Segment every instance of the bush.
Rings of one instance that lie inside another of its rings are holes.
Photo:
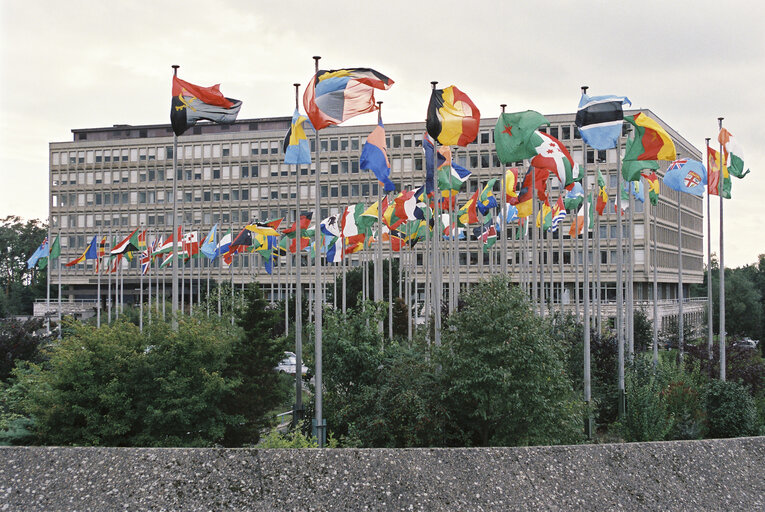
[[[753,399],[745,387],[735,382],[714,380],[709,382],[704,397],[707,419],[708,438],[729,438],[756,435],[758,430],[757,410]]]
[[[671,430],[673,425],[673,418],[669,413],[666,405],[660,396],[662,389],[661,382],[653,368],[649,359],[644,357],[636,357],[634,361],[625,371],[625,381],[626,409],[624,417],[617,423],[617,429],[625,440],[631,442],[656,441],[664,439]]]

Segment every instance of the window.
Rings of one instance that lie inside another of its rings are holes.
[[[570,135],[570,126],[562,126],[561,129],[561,139],[563,140],[567,140],[571,138]]]

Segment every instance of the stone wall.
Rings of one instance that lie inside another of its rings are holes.
[[[517,448],[448,449],[335,449],[315,450],[75,448],[19,447],[0,448],[0,510],[358,510],[617,510],[765,510],[765,437],[722,440]]]

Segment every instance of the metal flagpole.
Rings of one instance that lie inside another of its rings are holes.
[[[148,270],[149,274],[148,281],[148,314],[149,324],[152,320],[152,267],[153,253],[150,253],[149,232],[146,237],[147,253],[149,261],[148,262]]]
[[[375,248],[374,275],[374,302],[380,302],[383,300],[383,296],[382,247],[383,224],[382,222],[384,190],[380,183],[377,204],[377,224],[378,228]],[[382,101],[378,101],[378,124],[381,123],[381,109]],[[383,319],[378,320],[378,333],[383,334]]]
[[[711,254],[711,222],[710,195],[707,189],[706,199],[707,221],[707,298],[708,332],[708,356],[710,364],[710,372],[711,372],[713,356],[713,312],[712,289],[712,277]],[[710,138],[706,138],[706,146],[709,147]]]
[[[173,232],[173,254],[176,258],[171,270],[172,274],[172,287],[171,296],[172,329],[177,331],[178,327],[177,315],[178,311],[178,278],[177,257],[178,253],[177,226],[178,222],[177,217],[177,170],[178,136],[174,133],[173,138],[173,188],[172,192],[173,212],[172,226]],[[172,65],[173,71],[173,77],[177,76],[178,65]]]
[[[602,299],[601,294],[602,290],[601,285],[601,255],[600,232],[600,213],[595,218],[595,234],[596,252],[595,256],[596,276],[596,288],[595,292],[596,308],[596,327],[598,335],[601,335],[602,331],[602,324],[601,307]],[[599,177],[600,175],[599,164],[597,170]]]
[[[537,192],[536,188],[535,167],[531,166],[532,177],[531,190],[532,211],[530,231],[531,229],[531,244],[532,268],[531,272],[532,276],[532,299],[533,309],[536,310],[538,301],[537,276],[537,250],[536,252],[537,233],[535,224],[537,212],[537,207],[535,197]]]
[[[683,304],[684,299],[683,280],[683,258],[682,235],[682,221],[681,198],[681,192],[677,190],[678,226],[678,345],[680,362],[682,363],[684,354],[684,327]]]
[[[434,148],[434,171],[433,175],[434,209],[434,218],[435,222],[434,226],[433,247],[433,291],[432,304],[434,308],[434,342],[436,346],[441,346],[441,305],[443,296],[441,266],[440,241],[442,231],[440,227],[441,222],[439,201],[441,195],[438,184],[437,154],[438,144],[438,140],[434,138],[433,144]],[[438,81],[431,81],[432,90],[434,91]]]
[[[211,269],[213,261],[207,258],[206,263],[207,268],[206,289],[206,309],[207,317],[211,316],[210,315],[210,279]],[[217,247],[217,230],[216,230],[214,242],[216,249]]]
[[[345,236],[341,233],[341,238],[342,260],[341,259],[342,268],[342,312],[344,316],[346,314],[347,306],[346,279],[346,273],[347,259],[345,243]]]
[[[723,206],[724,198],[723,194],[724,186],[724,169],[727,164],[723,151],[724,149],[722,143],[720,143],[720,164],[718,184],[718,189],[720,204],[719,238],[720,246],[719,281],[719,330],[720,358],[720,381],[726,381],[726,350],[725,311],[725,274],[724,257]],[[723,117],[719,117],[718,120],[719,129],[722,130],[722,125]]]
[[[617,242],[616,283],[616,320],[618,355],[618,384],[619,398],[618,409],[620,418],[624,418],[625,408],[624,356],[624,335],[622,323],[623,319],[622,315],[623,311],[623,293],[622,270],[623,264],[622,241],[623,236],[622,229],[621,184],[621,135],[617,140],[616,154],[617,160],[617,181],[616,204],[617,228]]]
[[[300,165],[295,164],[296,188],[295,212],[296,240],[295,267],[295,343],[296,365],[295,398],[295,409],[293,413],[293,425],[297,426],[302,419],[304,413],[302,391],[302,336],[303,332],[302,321],[302,285],[301,281],[302,271],[302,257],[300,250],[302,239],[300,197],[300,176],[301,172]],[[300,83],[293,83],[295,90],[295,109],[299,109],[299,91]],[[285,257],[290,258],[289,249]],[[319,171],[318,162],[316,171],[318,176]],[[317,197],[319,193],[318,187],[316,191]],[[316,141],[318,152],[318,139]],[[310,173],[310,163],[308,169]]]
[[[634,236],[633,219],[633,215],[635,202],[634,193],[634,182],[629,181],[628,186],[629,190],[628,227],[627,248],[628,258],[626,263],[627,277],[626,289],[627,295],[626,324],[627,330],[628,352],[628,358],[631,362],[634,356],[634,275],[633,271],[634,265],[634,249],[633,240]]]
[[[111,323],[112,301],[112,278],[110,270],[109,258],[107,258],[106,269],[108,280],[107,308],[107,323],[110,324]],[[109,253],[111,252],[112,247],[111,240],[112,236],[110,229],[108,237]],[[106,250],[104,256],[106,258]]]
[[[319,447],[324,447],[325,441],[325,425],[323,417],[322,360],[322,304],[323,300],[321,294],[321,265],[320,237],[321,231],[319,227],[320,217],[320,155],[319,130],[315,129],[316,168],[315,179],[315,207],[316,211],[315,244],[316,248],[315,253],[316,276],[315,297],[314,305],[315,309],[315,387],[316,392],[315,397],[316,430]],[[315,73],[318,74],[320,56],[314,56],[315,66]]]
[[[142,258],[142,254],[139,250],[138,255],[139,286],[139,332],[143,332],[143,277]],[[147,246],[148,251],[148,237],[144,229],[144,240]]]
[[[179,259],[178,262],[184,266],[181,269],[181,276],[180,278],[181,282],[180,305],[180,311],[182,315],[185,311],[185,286],[186,280],[185,276],[186,264],[186,259]],[[182,254],[185,254],[185,236],[184,239],[181,243],[181,248]]]
[[[62,335],[62,314],[61,310],[62,302],[61,298],[62,290],[61,275],[60,255],[56,258],[57,262],[57,269],[58,291],[58,312],[57,316],[58,326],[58,338],[61,339]],[[60,228],[57,234],[57,239],[60,245]],[[52,263],[49,257],[49,267]]]
[[[97,280],[97,308],[96,312],[97,316],[97,328],[101,328],[101,311],[102,307],[101,284],[101,274],[102,258],[100,252],[100,242],[101,238],[99,233],[97,240],[98,245],[97,246],[96,268]]]
[[[501,214],[500,215],[500,223],[502,234],[501,257],[501,271],[503,276],[507,276],[508,271],[507,262],[508,257],[507,250],[507,231],[506,206],[507,202],[506,195],[506,164],[501,161],[501,182],[500,193],[501,197],[499,202]],[[504,116],[507,104],[501,104],[501,115]]]
[[[583,311],[584,319],[583,339],[584,377],[584,398],[585,404],[589,406],[591,399],[591,372],[590,349],[590,325],[589,276],[589,259],[588,240],[589,236],[588,201],[588,187],[586,171],[586,157],[582,159],[584,160],[582,181],[584,193],[583,202],[583,259],[584,295]],[[588,407],[587,418],[585,424],[585,433],[589,439],[592,437],[593,419]],[[586,92],[585,87],[582,92]]]
[[[579,264],[577,261],[579,254],[579,228],[578,223],[579,221],[578,212],[575,212],[573,222],[575,226],[574,235],[574,250],[572,254],[571,260],[573,267],[575,278],[575,285],[573,297],[575,308],[575,314],[578,323],[580,317],[579,302],[580,283],[579,278]]]
[[[563,255],[563,247],[564,249],[563,238],[564,235],[563,230],[563,225],[562,220],[558,226],[559,256],[560,287],[560,311],[562,315],[564,312],[564,304],[565,282],[564,266]],[[565,189],[561,188],[560,195],[564,194],[564,190]]]
[[[393,298],[392,275],[392,263],[393,259],[392,242],[389,242],[388,277],[388,312],[389,316],[388,321],[388,331],[389,339],[393,340]]]
[[[658,292],[657,269],[658,264],[657,259],[657,238],[656,215],[658,205],[652,205],[651,209],[653,229],[652,237],[653,253],[653,337],[653,362],[654,368],[658,368]]]

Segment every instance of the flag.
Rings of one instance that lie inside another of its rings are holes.
[[[481,239],[483,243],[483,252],[486,253],[494,246],[497,240],[497,231],[495,225],[492,223],[489,227],[484,229],[482,234]]]
[[[364,203],[358,203],[355,205],[346,207],[340,219],[340,223],[341,233],[345,240],[346,252],[348,254],[355,252],[363,247],[365,236],[364,230],[360,230],[357,221],[364,211]]]
[[[524,112],[500,114],[494,129],[494,137],[496,153],[500,161],[506,164],[534,157],[537,153],[535,149],[536,145],[532,144],[530,140],[538,128],[543,125],[550,125],[549,121],[542,115],[535,111],[529,110]]]
[[[677,158],[675,146],[669,134],[653,119],[641,112],[623,118],[634,126],[635,133],[627,142],[623,161],[652,161],[659,160],[672,161]],[[639,177],[639,172],[630,175],[624,174],[625,179],[629,181],[637,181]]]
[[[450,86],[444,89],[433,89],[427,111],[426,125],[428,134],[441,144],[449,146],[453,145],[466,146],[477,138],[480,121],[480,112],[470,98],[455,86]]]
[[[305,212],[301,213],[299,221],[300,229],[303,230],[307,229],[310,225],[312,218],[313,212]],[[289,228],[282,231],[282,234],[292,237],[294,237],[296,233],[298,225],[295,221]]]
[[[519,219],[517,206],[507,203],[505,205],[505,210],[506,222],[511,222],[515,221]]]
[[[506,203],[515,204],[517,203],[518,194],[515,189],[518,181],[518,176],[519,170],[515,167],[506,169],[505,177],[505,185]]]
[[[435,140],[426,132],[423,136],[423,150],[425,155],[426,173],[425,192],[430,196],[434,191],[434,186],[433,181],[436,169],[440,169],[447,160],[448,155],[449,165],[451,165],[451,149],[447,146],[440,146],[437,152],[435,150]]]
[[[373,172],[378,180],[383,185],[385,193],[394,191],[397,188],[390,178],[390,163],[387,155],[385,131],[382,121],[380,120],[377,127],[371,132],[363,146],[359,162],[359,167],[364,170],[369,170]]]
[[[245,228],[240,231],[240,232],[231,243],[229,249],[229,253],[236,252],[243,252],[244,248],[252,246],[253,244],[252,232]]]
[[[550,231],[553,232],[557,231],[560,223],[564,220],[567,215],[563,199],[563,196],[559,196],[555,206],[553,207],[552,212],[552,219],[551,224]]]
[[[598,168],[598,177],[597,179],[598,191],[595,208],[599,216],[602,216],[603,214],[609,198],[606,188],[606,183],[604,178],[600,170]]]
[[[374,94],[374,89],[387,90],[393,85],[394,81],[382,74],[370,68],[349,68],[336,70],[319,70],[310,81],[304,92],[303,99],[304,108],[315,130],[320,130],[331,125],[336,125],[360,114],[371,112],[377,109]]]
[[[168,254],[174,252],[174,238],[172,234],[159,246],[155,254]],[[177,230],[177,239],[182,239],[181,232],[182,234],[182,227],[178,225]]]
[[[121,241],[114,246],[110,252],[111,255],[116,255],[130,253],[138,250],[139,243],[137,234],[138,228],[137,228]]]
[[[707,165],[708,173],[707,178],[709,195],[720,195],[720,172],[721,166],[723,175],[722,186],[722,196],[729,199],[731,196],[731,181],[727,166],[722,160],[720,153],[716,150],[707,145]]]
[[[552,209],[549,202],[544,202],[541,209],[537,212],[536,225],[539,229],[540,226],[544,231],[550,229],[552,225]]]
[[[215,257],[228,254],[231,245],[232,239],[232,232],[229,228],[224,235],[219,238],[216,248]]]
[[[182,252],[186,259],[198,255],[200,247],[197,231],[192,231],[184,235],[182,239]]]
[[[390,229],[394,230],[407,221],[414,218],[418,211],[417,202],[414,191],[402,191],[395,197],[393,201],[388,207],[383,214],[383,221]]]
[[[484,187],[478,199],[477,207],[482,215],[487,215],[490,209],[498,207],[498,204],[493,194],[493,188],[497,180],[496,178],[495,178],[488,181]]]
[[[748,169],[744,170],[743,151],[733,139],[732,134],[724,128],[721,128],[718,137],[718,141],[723,147],[723,152],[726,159],[726,163],[729,173],[738,178],[742,178],[751,171]]]
[[[471,172],[465,168],[453,162],[452,161],[451,149],[447,146],[443,146],[439,148],[439,152],[443,151],[444,161],[438,169],[438,186],[444,198],[454,197],[459,191],[462,185],[470,176]]]
[[[106,252],[105,249],[107,237],[103,236],[98,246],[97,253],[96,263],[95,268],[95,273],[98,273],[100,271],[100,267],[101,259],[105,256]]]
[[[644,203],[645,199],[644,188],[642,183],[639,179],[630,183],[633,183],[632,189],[632,193],[636,200],[641,201],[639,202]]]
[[[218,224],[216,223],[211,229],[205,239],[200,248],[200,252],[206,257],[212,261],[216,256],[217,236]]]
[[[51,261],[60,257],[60,246],[59,235],[54,240],[50,247],[50,253],[42,256],[37,263],[39,269],[43,269],[47,266],[49,259]]]
[[[242,104],[240,100],[224,97],[219,88],[219,84],[209,87],[201,87],[182,80],[174,75],[172,84],[171,122],[174,133],[178,136],[182,135],[187,129],[195,125],[198,121],[203,119],[222,124],[234,124]]]
[[[286,134],[283,143],[284,163],[291,165],[311,165],[311,155],[310,146],[305,131],[305,127],[313,128],[310,122],[306,116],[300,115],[298,109],[296,108],[292,118],[291,125]]]
[[[645,178],[648,183],[649,200],[652,205],[657,205],[658,201],[659,191],[659,182],[658,177],[654,171],[649,174],[642,174],[643,178]],[[666,174],[665,177],[666,180]],[[703,195],[703,189],[702,192]]]
[[[564,197],[564,204],[566,209],[577,209],[582,202],[584,197],[584,191],[581,183],[577,183],[572,184],[574,185],[568,189],[566,194]]]
[[[530,216],[533,210],[532,174],[532,168],[528,169],[525,175],[521,189],[518,195],[518,199],[517,208],[519,217],[524,218]],[[547,201],[546,186],[546,181],[549,176],[549,171],[542,169],[535,169],[534,173],[536,182],[535,186],[537,193],[537,198],[543,202]]]
[[[48,238],[46,237],[41,244],[35,251],[27,261],[27,268],[31,269],[36,266],[37,262],[42,258],[48,256],[49,247],[48,246]]]
[[[583,232],[584,226],[584,205],[582,204],[579,208],[576,215],[573,220],[569,232],[569,237],[574,238]],[[588,216],[589,214],[588,223],[588,231],[592,229],[594,225],[594,205],[592,199],[591,194],[588,194]]]
[[[623,96],[608,95],[591,97],[583,93],[578,106],[575,123],[583,140],[594,149],[602,150],[615,148],[622,129],[623,119],[623,105],[631,105],[630,100]]]
[[[152,260],[152,249],[148,244],[140,254],[141,258],[140,257],[141,271],[142,275],[146,274],[150,268]]]
[[[96,259],[98,256],[97,236],[94,236],[87,249],[83,252],[81,256],[65,264],[66,267],[71,267],[75,265],[83,262],[89,259]]]
[[[531,159],[530,164],[538,169],[543,168],[554,173],[563,186],[568,185],[581,179],[581,175],[568,150],[558,139],[544,132],[536,131],[532,136],[529,142],[535,146],[536,155]]]
[[[474,224],[479,222],[477,215],[477,204],[480,190],[476,190],[474,194],[470,198],[458,211],[457,216],[460,225],[465,226],[470,224]]]
[[[245,229],[263,236],[278,236],[279,232],[273,226],[268,223],[254,222],[254,223],[247,225]],[[281,219],[278,221],[281,222]]]
[[[663,181],[666,186],[674,190],[687,193],[701,197],[704,195],[704,188],[707,183],[707,174],[701,162],[684,158],[672,162],[669,166],[664,176]],[[655,184],[658,190],[658,180],[656,179]],[[653,189],[654,184],[652,183],[651,188]],[[646,179],[650,179],[646,175]]]

